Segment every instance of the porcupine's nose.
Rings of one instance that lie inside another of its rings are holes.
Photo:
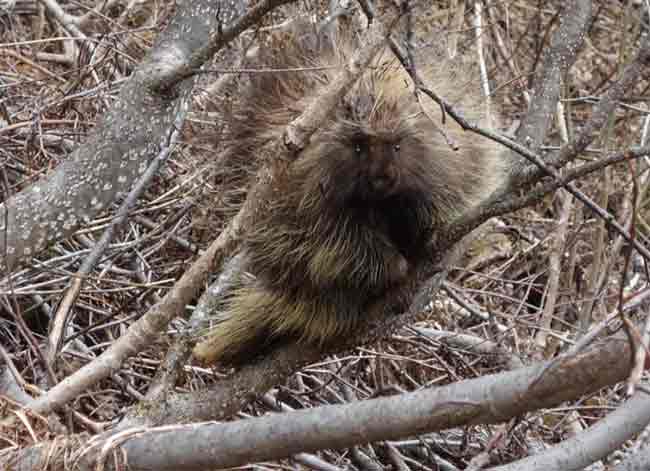
[[[387,197],[391,195],[397,186],[398,178],[396,168],[397,150],[399,147],[385,141],[376,139],[371,141],[368,147],[368,172],[367,176],[368,180],[368,184],[373,194],[377,197]]]

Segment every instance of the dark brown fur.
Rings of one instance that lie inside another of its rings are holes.
[[[274,339],[290,337],[303,341],[321,344],[351,331],[370,303],[399,290],[422,259],[423,248],[437,226],[454,218],[491,192],[501,179],[502,171],[494,144],[463,132],[449,117],[443,126],[438,106],[416,100],[407,74],[388,52],[384,53],[353,87],[298,158],[286,171],[280,172],[274,185],[264,197],[269,203],[268,211],[255,217],[244,242],[248,270],[255,277],[240,283],[227,300],[225,311],[194,350],[195,356],[204,362],[238,363],[249,359]],[[231,165],[254,167],[265,145],[281,136],[285,127],[337,73],[336,68],[348,55],[353,46],[344,40],[333,49],[307,35],[296,41],[285,38],[260,53],[259,68],[334,67],[326,70],[253,74],[247,91],[229,124],[235,140],[228,157]],[[429,86],[461,109],[468,118],[483,121],[477,84],[469,79],[471,69],[455,66],[437,56],[437,62],[420,66]],[[460,148],[456,152],[449,146],[449,138]]]

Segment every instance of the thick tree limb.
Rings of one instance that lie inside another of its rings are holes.
[[[221,1],[198,0],[181,2],[173,20],[147,57],[122,88],[114,106],[110,109],[88,140],[49,176],[13,196],[0,207],[0,272],[9,273],[52,243],[67,237],[110,205],[117,197],[126,193],[134,182],[146,169],[150,160],[156,156],[178,113],[180,98],[190,92],[194,80],[184,80],[196,72],[203,62],[245,29],[275,7],[294,0],[262,0],[246,15],[239,18],[234,7],[238,4]]]
[[[572,160],[590,144],[605,125],[610,116],[615,112],[620,100],[624,97],[626,92],[632,89],[642,73],[650,67],[650,34],[642,36],[637,54],[631,62],[624,69],[619,80],[614,83],[605,93],[578,136],[562,147],[559,152],[549,156],[546,160],[549,164],[555,167],[561,167]],[[520,182],[534,182],[545,174],[539,167],[529,166],[522,169],[519,176]]]
[[[402,438],[406,436],[465,425],[502,422],[525,412],[551,406],[600,388],[625,378],[630,364],[629,344],[623,338],[611,339],[575,357],[492,376],[487,376],[413,393],[337,406],[329,406],[286,414],[211,426],[204,439],[199,438],[203,432],[198,428],[193,428],[187,441],[205,452],[193,456],[209,455],[208,461],[192,463],[185,461],[185,466],[234,466],[250,462],[278,458],[300,451],[312,451],[324,448],[339,448],[381,440]],[[178,435],[171,431],[151,440],[134,440],[125,447],[129,456],[140,455],[147,461],[138,464],[131,460],[131,465],[145,469],[170,469],[160,457],[162,452],[172,445],[166,441],[178,439]],[[224,449],[229,443],[246,445],[238,448],[247,454],[242,462],[234,449]],[[280,440],[271,431],[283,431]],[[606,365],[610,371],[603,373],[601,365]]]
[[[181,465],[185,470],[236,466],[255,461],[284,458],[301,451],[313,451],[325,448],[340,448],[379,440],[396,439],[421,433],[474,424],[499,423],[533,410],[554,406],[592,392],[626,378],[631,362],[631,347],[623,335],[607,339],[572,357],[566,357],[524,368],[400,395],[333,406],[328,406],[220,424],[194,424],[183,426],[170,426],[154,429],[138,426],[130,431],[136,431],[122,447],[129,458],[129,470],[155,469],[159,471],[180,469]],[[167,403],[150,404],[162,414],[175,410],[175,417],[167,415],[165,422],[173,423],[184,419],[179,414],[184,412],[194,419],[223,417],[221,403],[226,397],[203,391],[203,413],[197,414],[196,404],[183,403],[181,395],[171,395]],[[0,466],[16,458],[17,470],[27,469],[22,463],[34,465],[47,449],[43,446],[0,454]],[[638,405],[650,410],[648,397],[629,401],[628,412]],[[90,466],[104,442],[99,441],[88,453],[86,462]],[[627,421],[633,424],[643,423],[648,412],[637,409],[638,415],[633,421],[628,414]],[[635,425],[626,429],[626,433],[637,429]],[[622,414],[612,413],[612,420]],[[183,409],[183,405],[190,406],[189,410]],[[578,469],[574,468],[547,468],[552,469]]]

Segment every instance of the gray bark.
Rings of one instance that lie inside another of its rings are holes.
[[[380,440],[395,439],[461,426],[502,422],[530,411],[555,406],[623,379],[628,372],[632,353],[630,345],[622,335],[599,343],[574,356],[564,357],[529,367],[395,396],[305,410],[219,424],[172,425],[153,429],[143,422],[126,429],[120,429],[117,435],[129,438],[123,448],[129,458],[129,469],[162,471],[182,468],[188,470],[236,466],[251,462],[284,458],[301,451],[310,451],[327,448],[338,448]],[[203,390],[193,402],[188,394],[170,395],[165,402],[158,401],[138,407],[144,412],[145,422],[156,416],[158,423],[174,424],[178,422],[225,418],[223,404],[229,400],[225,391]],[[632,434],[642,430],[650,419],[649,399],[641,391],[638,396],[604,420],[599,432],[595,426],[593,432],[615,447]],[[19,451],[0,453],[0,466],[15,460],[21,465],[16,470],[31,469],[48,448],[41,445]],[[579,438],[561,447],[565,450],[559,462],[566,466],[571,453],[576,454],[575,442],[582,445],[578,463],[597,459],[612,448],[601,447],[597,454],[588,446],[592,441]],[[550,467],[534,467],[529,469],[569,470],[577,467],[563,468],[553,464],[553,460],[532,457],[529,462],[544,463]],[[89,470],[99,455],[98,449],[90,449],[83,460]],[[57,461],[52,469],[61,469],[62,461]],[[622,427],[607,428],[608,423]],[[288,356],[299,352],[289,350]],[[72,437],[82,442],[84,437]],[[76,448],[80,443],[72,441]]]
[[[199,0],[180,2],[171,24],[159,38],[151,51],[121,89],[117,99],[88,139],[72,153],[69,159],[58,167],[48,176],[8,199],[0,207],[0,272],[9,273],[53,243],[67,237],[125,194],[159,151],[167,136],[182,103],[192,88],[194,74],[206,60],[241,32],[257,21],[264,13],[290,0],[267,0],[258,4],[252,13],[241,19],[242,5],[237,2]]]

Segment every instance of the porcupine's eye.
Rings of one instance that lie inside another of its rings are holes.
[[[362,159],[365,155],[367,157],[369,149],[368,148],[368,142],[360,137],[353,140],[352,144],[355,154],[358,159]]]

